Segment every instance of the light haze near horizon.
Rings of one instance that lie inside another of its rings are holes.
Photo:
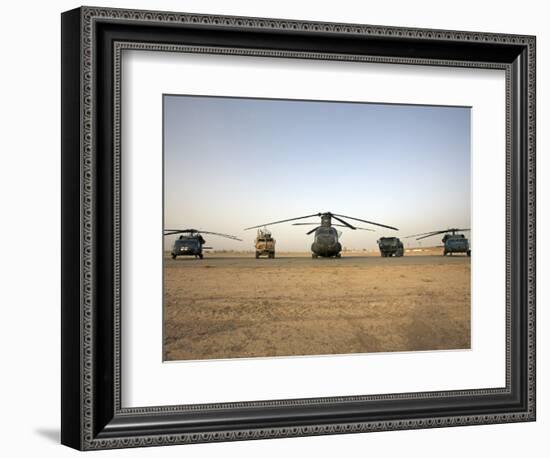
[[[341,246],[351,249],[377,249],[376,240],[382,236],[403,236],[451,227],[470,228],[471,111],[469,107],[453,107],[259,99],[164,95],[164,229],[192,228],[235,235],[244,241],[238,242],[205,234],[206,245],[221,250],[252,250],[256,230],[242,231],[246,227],[326,211],[355,217],[397,227],[399,232],[356,222],[357,226],[369,228],[377,232],[357,231],[342,228]],[[270,226],[280,251],[309,251],[314,236],[304,234],[315,226],[292,226],[290,222]],[[441,235],[423,240],[403,239],[405,247],[441,245]],[[167,235],[164,246],[168,250],[175,237]],[[319,217],[296,222],[320,222]]]

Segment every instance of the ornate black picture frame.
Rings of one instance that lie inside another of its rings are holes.
[[[82,7],[62,14],[62,444],[83,450],[422,428],[527,421],[535,419],[535,37],[528,36],[344,24]],[[120,358],[120,54],[123,48],[181,52],[373,62],[477,68],[498,68],[506,71],[507,148],[506,283],[507,337],[506,388],[395,394],[135,408],[121,407]]]

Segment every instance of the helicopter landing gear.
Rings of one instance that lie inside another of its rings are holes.
[[[443,254],[443,256],[446,256],[447,255],[447,251],[444,251]]]
[[[171,257],[174,261],[177,257],[177,256],[173,254],[171,254]]]
[[[470,257],[471,257],[471,250],[468,250],[467,252],[467,256]]]
[[[203,255],[201,252],[198,256],[200,260],[201,259],[202,260],[203,259]]]
[[[341,253],[338,253],[338,255],[337,253],[335,257],[337,258],[341,258]]]
[[[317,259],[318,257],[318,255],[314,253],[312,253],[312,259]]]

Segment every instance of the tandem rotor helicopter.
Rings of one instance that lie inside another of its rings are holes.
[[[453,253],[466,253],[467,256],[471,256],[469,241],[463,234],[457,234],[457,232],[463,232],[470,231],[470,229],[449,228],[449,229],[417,234],[405,237],[406,238],[419,237],[415,240],[419,240],[440,234],[445,234],[442,239],[444,246],[443,257],[448,254],[452,256]]]
[[[311,222],[293,223],[293,225],[314,225],[315,227],[306,233],[308,235],[314,233],[314,240],[311,246],[312,258],[325,257],[333,257],[340,258],[342,249],[339,239],[341,232],[337,231],[333,226],[342,227],[354,230],[362,230],[373,231],[372,229],[357,227],[349,223],[345,219],[357,221],[394,230],[399,230],[394,227],[353,217],[327,212],[319,213],[287,219],[245,228],[245,230],[249,230],[271,225],[314,217],[321,217],[321,223]],[[340,224],[332,224],[332,219],[337,220]]]
[[[211,249],[211,247],[205,247],[203,246],[206,242],[202,235],[202,234],[213,235],[238,241],[242,241],[242,240],[232,235],[193,229],[167,229],[163,231],[165,236],[181,234],[174,242],[171,252],[172,259],[176,259],[179,256],[195,256],[195,258],[203,259],[203,249]]]

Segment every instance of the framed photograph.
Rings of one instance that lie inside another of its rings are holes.
[[[530,421],[535,418],[535,37],[515,35],[82,7],[62,14],[62,444],[84,450]]]

